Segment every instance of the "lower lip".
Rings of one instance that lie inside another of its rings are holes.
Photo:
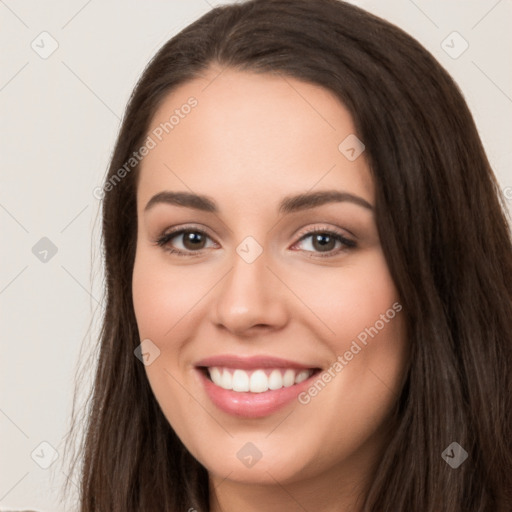
[[[225,412],[232,415],[245,418],[258,418],[268,416],[289,404],[303,391],[304,391],[311,385],[311,381],[317,377],[318,373],[315,373],[307,379],[298,384],[276,390],[269,390],[261,393],[239,392],[224,389],[214,384],[201,370],[196,369],[207,394],[212,402],[220,409]]]

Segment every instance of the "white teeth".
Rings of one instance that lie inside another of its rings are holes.
[[[232,376],[230,372],[228,370],[224,369],[222,372],[222,374],[221,378],[218,382],[214,382],[225,389],[232,389]]]
[[[209,372],[212,379],[215,383],[221,382],[222,377],[222,373],[218,367],[211,367],[213,368],[209,368]]]
[[[283,372],[278,369],[274,369],[268,375],[268,370],[259,369],[249,372],[240,369],[230,370],[226,368],[210,367],[208,371],[212,381],[218,386],[228,390],[232,390],[238,392],[248,392],[259,393],[271,390],[276,390],[285,387],[289,387],[304,381],[312,375],[313,370],[303,370],[287,369]]]
[[[233,391],[241,392],[245,392],[249,391],[249,375],[244,371],[238,369],[234,371],[232,381],[232,387]],[[225,373],[228,370],[224,370]]]
[[[284,386],[283,385],[283,380],[281,372],[276,369],[271,372],[271,373],[268,379],[268,387],[270,390],[274,390],[279,389]]]
[[[303,370],[296,375],[295,379],[295,383],[297,384],[307,379],[310,375],[310,371],[307,370]]]
[[[251,374],[249,388],[251,392],[258,393],[263,392],[268,390],[268,378],[263,370],[256,370]]]
[[[289,369],[285,371],[285,372],[283,380],[284,387],[289,387],[293,385],[295,381],[295,371],[291,369]]]

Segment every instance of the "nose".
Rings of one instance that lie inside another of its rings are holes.
[[[269,260],[264,251],[255,261],[248,263],[235,252],[232,267],[216,288],[216,293],[213,298],[213,320],[217,327],[224,329],[235,335],[244,337],[280,329],[289,321],[288,304],[291,295],[278,277],[278,273]]]

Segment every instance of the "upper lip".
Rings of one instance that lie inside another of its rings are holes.
[[[263,368],[285,368],[306,369],[319,368],[319,366],[303,364],[297,362],[276,357],[263,355],[247,357],[243,357],[235,355],[224,354],[215,356],[208,357],[196,362],[196,366],[201,367],[224,367],[249,370]]]

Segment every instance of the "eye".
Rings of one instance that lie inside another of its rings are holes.
[[[300,240],[295,245],[303,244],[301,250],[313,253],[310,257],[331,257],[339,254],[339,253],[357,246],[355,241],[347,238],[340,232],[320,228],[318,229],[311,230],[301,236]]]
[[[211,239],[205,231],[200,229],[190,227],[192,228],[183,228],[174,230],[163,235],[155,241],[156,245],[163,247],[166,251],[179,256],[199,256],[206,247],[206,242]],[[171,241],[176,240],[176,242]]]
[[[217,245],[205,231],[201,229],[193,227],[175,229],[162,235],[155,240],[155,244],[164,248],[167,252],[180,256],[200,256],[205,249],[214,247]],[[323,228],[318,228],[301,234],[299,241],[295,243],[293,247],[302,245],[299,250],[311,253],[311,257],[332,257],[337,255],[342,252],[357,246],[355,241],[347,238],[340,232]],[[213,242],[208,247],[207,243],[209,240]]]

